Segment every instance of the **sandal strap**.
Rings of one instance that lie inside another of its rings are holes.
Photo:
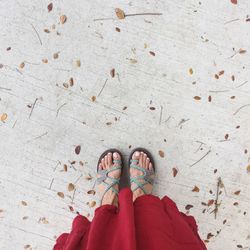
[[[102,200],[104,196],[110,189],[115,193],[118,195],[118,190],[116,190],[113,186],[117,184],[118,186],[120,182],[120,178],[115,178],[108,176],[109,173],[117,170],[121,170],[122,168],[123,167],[119,165],[110,169],[108,169],[98,170],[97,174],[101,176],[96,179],[96,183],[99,185],[99,184],[103,184],[107,187],[106,188],[100,200]],[[113,162],[117,163],[121,163],[121,161],[119,160],[113,160]],[[110,180],[110,183],[106,182],[106,180]]]
[[[138,161],[138,160],[131,159],[130,169],[131,168],[133,168],[138,170],[144,173],[143,174],[143,175],[138,176],[134,177],[130,177],[130,181],[131,183],[135,183],[137,187],[136,187],[131,191],[133,192],[140,188],[144,193],[145,194],[147,194],[146,189],[145,191],[144,187],[146,184],[150,184],[153,185],[154,180],[153,176],[155,173],[155,171],[153,170],[149,170],[141,167],[137,165],[134,164],[139,162]]]

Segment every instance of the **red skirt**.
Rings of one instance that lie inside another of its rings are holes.
[[[74,219],[71,232],[62,234],[57,240],[53,250],[206,250],[204,243],[199,237],[195,220],[192,216],[188,216],[180,212],[175,204],[172,200],[165,196],[162,200],[155,196],[151,195],[146,195],[139,197],[133,204],[132,197],[132,191],[128,188],[124,188],[119,195],[119,208],[112,205],[103,205],[95,210],[95,215],[91,223],[87,218],[79,215]]]

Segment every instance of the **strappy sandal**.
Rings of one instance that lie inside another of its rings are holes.
[[[144,148],[135,148],[131,153],[129,157],[129,164],[130,168],[133,168],[143,172],[143,175],[132,177],[130,175],[130,182],[132,186],[132,183],[136,184],[136,187],[132,189],[131,188],[132,192],[134,192],[138,189],[140,188],[144,193],[145,194],[150,194],[144,189],[144,185],[149,184],[153,185],[154,181],[155,169],[153,158],[150,152]],[[139,160],[133,159],[132,158],[133,155],[136,151],[145,153],[150,160],[153,166],[153,170],[149,170],[141,167],[137,165]]]
[[[100,200],[100,204],[101,204],[104,196],[110,189],[117,195],[118,195],[119,190],[116,190],[113,186],[117,184],[118,186],[120,183],[120,178],[115,178],[108,176],[109,173],[120,169],[121,171],[121,175],[122,175],[123,164],[122,155],[120,151],[116,149],[110,149],[103,152],[98,161],[97,168],[97,173],[99,176],[96,180],[96,184],[103,184],[107,187],[106,188],[104,191]],[[117,160],[113,159],[113,163],[119,164],[117,166],[110,169],[105,169],[99,170],[99,165],[101,162],[102,158],[103,158],[109,153],[117,153],[120,155],[121,159],[122,160]],[[107,182],[108,179],[111,182]]]

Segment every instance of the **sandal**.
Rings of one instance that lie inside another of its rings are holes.
[[[145,184],[149,184],[153,185],[154,181],[155,170],[153,158],[150,152],[147,150],[143,148],[135,148],[131,153],[129,157],[129,164],[130,168],[133,168],[143,172],[143,175],[141,175],[133,177],[130,176],[130,181],[131,185],[132,183],[136,184],[136,187],[132,189],[131,188],[132,192],[134,192],[138,189],[140,188],[144,193],[145,194],[150,194],[144,188]],[[133,159],[132,158],[133,155],[136,151],[145,153],[150,160],[151,164],[152,162],[153,170],[149,170],[136,165],[137,164],[139,160]]]
[[[117,196],[119,191],[120,190],[116,190],[113,186],[117,184],[118,185],[120,184],[120,180],[122,175],[123,164],[122,155],[120,151],[116,149],[110,149],[103,152],[98,161],[97,168],[97,173],[99,176],[96,180],[96,184],[103,184],[107,187],[106,188],[104,191],[100,200],[100,204],[102,204],[102,202],[104,195],[111,189]],[[117,166],[110,169],[105,169],[99,170],[99,165],[101,162],[102,158],[103,158],[109,153],[115,153],[115,152],[119,154],[121,158],[120,160],[114,160],[113,158],[113,163],[117,163],[118,164]],[[108,176],[109,173],[114,171],[119,170],[120,168],[121,172],[120,178],[115,178]],[[109,180],[109,182],[106,181]]]

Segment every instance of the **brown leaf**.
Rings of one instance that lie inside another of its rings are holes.
[[[231,3],[236,5],[237,4],[237,0],[231,0]]]
[[[64,24],[67,20],[67,19],[66,15],[62,15],[61,17],[60,15],[60,20],[61,24]]]
[[[96,201],[90,201],[92,202],[87,202],[87,205],[90,207],[94,207],[96,205]]]
[[[113,79],[115,76],[115,69],[114,68],[110,70],[110,74]]]
[[[210,95],[208,98],[208,102],[211,102],[212,101],[212,97]]]
[[[158,152],[161,158],[164,158],[165,157],[165,153],[161,150],[158,151],[160,152]]]
[[[215,236],[211,233],[208,233],[207,236],[208,241],[210,238],[211,238]]]
[[[23,62],[18,66],[22,69],[25,67],[25,63]]]
[[[194,208],[192,207],[194,206],[189,204],[185,206],[186,211],[187,210],[191,210],[189,209]]]
[[[59,57],[59,53],[57,52],[58,53],[54,53],[53,56],[54,59],[58,59]]]
[[[231,77],[232,81],[235,81],[235,76],[233,74]]]
[[[112,122],[106,122],[107,127],[108,126],[112,125]]]
[[[65,163],[63,166],[65,172],[67,172],[68,167]]]
[[[238,202],[234,202],[233,204],[234,206],[238,206],[240,204]]]
[[[50,33],[50,30],[46,28],[44,30],[45,33]]]
[[[118,18],[119,19],[125,19],[125,15],[124,11],[119,8],[116,8],[115,11],[116,15]]]
[[[227,222],[226,218],[224,221],[223,219],[223,225]]]
[[[123,110],[126,110],[127,108],[127,106],[125,106],[124,105]]]
[[[193,75],[193,69],[191,67],[189,70],[189,74],[192,75]]]
[[[115,30],[118,32],[120,32],[120,28],[116,27]]]
[[[219,79],[219,77],[216,73],[215,75],[215,78],[218,79]]]
[[[9,116],[5,113],[4,112],[1,116],[1,121],[4,122],[8,117]]]
[[[74,79],[72,77],[69,79],[69,83],[71,87],[74,85]]]
[[[87,191],[87,194],[90,194],[95,195],[96,191],[95,193],[95,190],[91,190]]]
[[[155,110],[157,108],[153,107],[149,107],[150,110]]]
[[[225,139],[226,141],[229,137],[229,134],[225,134]]]
[[[239,52],[241,54],[243,54],[247,52],[246,50],[242,49],[240,49]]]
[[[27,202],[23,201],[21,201],[21,203],[23,206],[27,206]]]
[[[172,168],[173,177],[176,177],[177,173],[178,175],[178,170],[176,168]]]
[[[81,146],[79,145],[75,147],[75,152],[78,156],[81,150]]]
[[[81,62],[78,58],[76,61],[76,66],[79,67],[81,66]]]
[[[74,184],[70,183],[68,185],[68,191],[70,191],[70,192],[74,190],[75,188]]]
[[[235,195],[239,195],[241,191],[242,190],[239,190],[234,192]]]
[[[94,102],[96,101],[96,96],[92,96],[91,98],[93,103]]]
[[[197,100],[201,100],[201,97],[199,96],[194,96],[194,99]]]
[[[192,192],[199,192],[200,191],[199,187],[195,186],[194,187],[192,190]]]
[[[43,64],[44,63],[48,63],[48,59],[42,59]]]
[[[49,13],[53,8],[53,3],[49,3],[51,4],[48,4],[47,8]]]
[[[155,56],[155,52],[151,51],[148,52],[153,56]]]
[[[250,173],[250,165],[248,165],[247,168],[247,172]]]
[[[69,87],[68,83],[63,83],[63,85],[65,88],[69,88]]]
[[[65,197],[63,192],[58,192],[57,195],[62,198],[64,198]]]
[[[218,73],[219,75],[220,76],[224,74],[224,70],[223,70]]]
[[[214,204],[214,200],[212,199],[208,201],[207,206],[210,206]]]

